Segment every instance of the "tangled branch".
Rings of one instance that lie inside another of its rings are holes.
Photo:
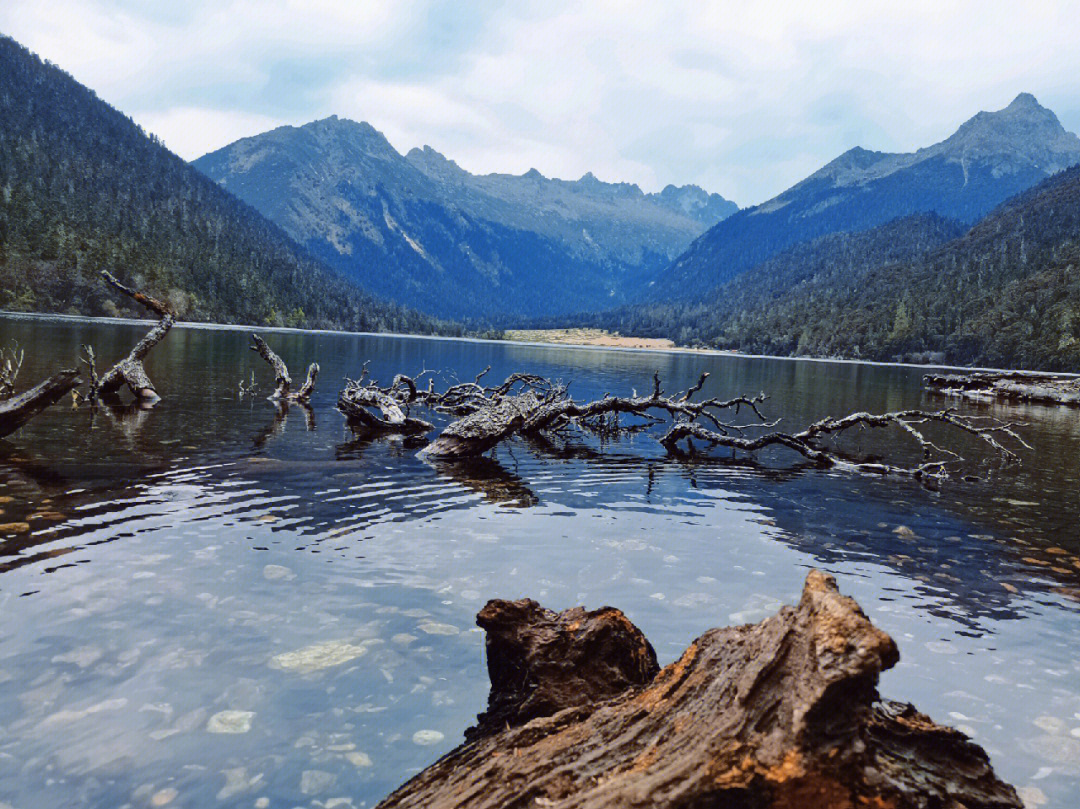
[[[485,386],[480,382],[490,369],[486,369],[470,382],[458,382],[439,393],[430,379],[426,389],[420,389],[412,378],[399,374],[388,388],[367,381],[366,364],[358,381],[348,381],[339,399],[339,406],[353,422],[382,431],[398,431],[419,434],[433,429],[428,422],[408,416],[412,406],[457,417],[420,453],[433,458],[476,457],[515,435],[539,437],[578,429],[605,438],[667,426],[657,440],[671,453],[696,452],[694,442],[751,454],[773,447],[787,448],[822,467],[843,467],[865,472],[927,478],[946,478],[963,460],[958,451],[930,440],[925,429],[931,425],[975,437],[1008,465],[1020,461],[1015,447],[1030,448],[1012,424],[987,417],[962,415],[952,408],[934,412],[910,410],[878,414],[859,412],[840,418],[826,417],[795,433],[776,430],[779,420],[771,420],[761,411],[767,395],[698,398],[709,376],[704,372],[690,388],[667,395],[658,372],[653,375],[652,390],[646,395],[615,396],[609,393],[597,400],[581,402],[570,397],[566,386],[533,374],[515,373],[498,385]],[[851,458],[829,443],[850,431],[888,427],[899,430],[922,455],[920,462],[909,465]]]

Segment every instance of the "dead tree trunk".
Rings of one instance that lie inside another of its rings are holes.
[[[47,379],[28,391],[0,401],[0,437],[10,434],[25,424],[28,420],[59,400],[80,385],[81,381],[77,370],[64,370]]]
[[[91,388],[87,398],[92,400],[99,397],[115,399],[124,385],[140,400],[154,401],[160,398],[144,367],[144,360],[151,350],[165,337],[176,321],[176,317],[169,306],[158,300],[124,285],[108,272],[102,270],[104,280],[124,294],[129,296],[160,317],[159,321],[132,349],[127,356],[98,377],[94,363],[93,348],[84,347],[85,359],[91,378]]]
[[[641,633],[617,610],[548,612],[532,602],[490,601],[477,618],[488,634],[487,653],[492,685],[489,708],[463,744],[402,786],[378,806],[382,809],[524,809],[531,806],[576,809],[731,807],[735,809],[927,809],[1020,809],[1016,791],[996,777],[984,752],[959,732],[936,724],[909,705],[880,701],[876,690],[879,674],[898,662],[897,646],[889,636],[873,626],[854,601],[839,594],[834,578],[812,570],[797,607],[787,607],[761,624],[710,630],[693,642],[679,660],[656,673],[655,655]]]
[[[306,380],[299,390],[295,392],[291,391],[291,378],[286,364],[276,353],[272,351],[264,340],[256,334],[252,334],[253,344],[250,348],[261,356],[273,369],[275,373],[275,388],[273,392],[268,398],[304,403],[310,400],[320,369],[318,363],[313,363],[308,367]]]
[[[421,450],[421,454],[437,458],[467,457],[480,455],[523,428],[528,418],[542,405],[542,401],[530,390],[518,395],[508,397],[489,407],[485,407],[450,424],[433,443]]]

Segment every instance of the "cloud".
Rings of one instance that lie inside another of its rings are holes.
[[[1071,2],[891,2],[839,0],[825,4],[782,2],[704,2],[700,0],[500,3],[438,0],[238,0],[147,3],[130,0],[56,0],[46,3],[11,3],[0,9],[0,29],[71,72],[187,158],[280,123],[298,124],[332,114],[371,122],[401,151],[428,143],[472,171],[522,172],[533,166],[548,176],[577,177],[590,170],[603,179],[633,181],[652,191],[668,183],[696,183],[747,204],[771,197],[851,146],[906,151],[942,139],[978,110],[1003,108],[1019,91],[1031,91],[1072,129],[1080,127],[1075,78],[1080,72],[1080,19]]]
[[[140,116],[139,123],[147,132],[157,135],[177,154],[188,156],[200,156],[236,140],[270,130],[289,122],[264,115],[226,110],[216,110],[194,107],[172,107],[160,112],[148,112]]]

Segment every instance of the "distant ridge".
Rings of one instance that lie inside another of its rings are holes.
[[[758,354],[914,361],[1039,370],[1080,372],[1080,165],[1058,173],[1001,205],[966,231],[957,223],[929,214],[914,215],[861,232],[831,234],[791,247],[711,291],[698,301],[638,305],[580,321],[640,336],[670,336],[687,343]]]
[[[769,202],[739,211],[702,235],[642,294],[650,300],[692,299],[735,277],[789,247],[834,232],[864,230],[913,213],[930,212],[971,225],[1002,202],[1066,168],[1080,163],[1080,138],[1064,129],[1052,111],[1040,106],[1032,94],[1022,93],[1007,107],[996,112],[979,112],[944,141],[909,154],[892,154],[853,148]]]
[[[427,316],[377,300],[336,276],[299,248],[274,224],[208,180],[62,70],[41,60],[7,36],[0,41],[0,309],[97,315],[118,314],[116,298],[99,280],[98,271],[107,268],[129,283],[165,297],[184,319],[214,322],[427,332],[441,327]]]
[[[603,182],[590,173],[573,182],[546,178],[535,168],[519,176],[503,174],[473,175],[429,146],[400,155],[374,127],[333,116],[298,127],[282,127],[238,142],[193,161],[196,168],[280,225],[290,235],[345,276],[382,295],[448,317],[555,314],[587,308],[604,308],[624,301],[628,292],[645,284],[707,228],[738,209],[734,204],[694,186],[669,187],[656,194],[645,194],[634,184]]]

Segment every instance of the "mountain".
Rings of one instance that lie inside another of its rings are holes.
[[[819,294],[837,289],[859,289],[867,273],[878,268],[917,259],[963,234],[966,229],[957,222],[932,214],[914,214],[865,231],[833,233],[789,248],[695,300],[639,304],[582,318],[586,324],[643,337],[669,337],[683,344],[730,348],[751,353],[792,354],[798,353],[800,332],[785,314],[792,302],[815,298]]]
[[[371,125],[331,117],[299,127],[284,127],[236,142],[193,162],[196,168],[275,222],[311,252],[369,290],[445,317],[554,314],[620,304],[629,290],[642,285],[679,254],[705,229],[737,209],[732,203],[691,186],[646,195],[636,185],[604,183],[588,173],[578,181],[547,179],[534,169],[520,176],[500,174],[473,175],[428,146],[402,155]]]
[[[108,269],[125,282],[169,300],[183,319],[240,323],[430,332],[440,326],[426,316],[374,299],[326,268],[292,242],[282,230],[214,184],[60,69],[40,59],[8,37],[0,40],[0,309],[99,315],[134,311],[99,280],[99,270]]]
[[[642,295],[653,301],[695,298],[791,246],[833,232],[864,230],[912,213],[930,212],[971,225],[1005,200],[1069,166],[1080,164],[1080,138],[1064,129],[1054,114],[1040,105],[1033,96],[1024,92],[1002,111],[978,113],[944,141],[913,153],[893,154],[854,148],[767,203],[739,211],[702,235]]]
[[[612,315],[603,325],[645,334],[658,333],[716,347],[754,353],[942,362],[988,366],[1080,372],[1080,169],[1080,165],[1061,172],[1006,202],[956,238],[957,225],[933,215],[918,215],[855,234],[833,234],[789,249],[716,289],[699,303],[640,305]]]

